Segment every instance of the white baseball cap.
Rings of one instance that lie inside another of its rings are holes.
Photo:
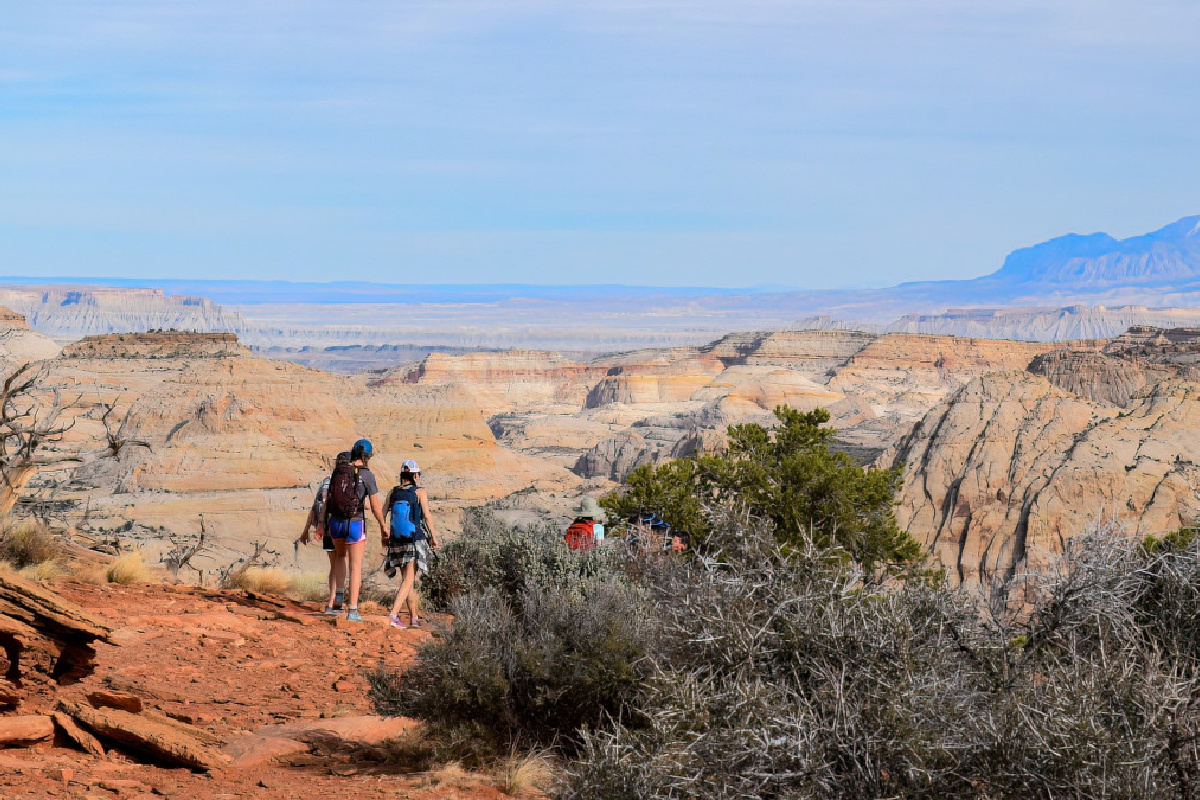
[[[404,461],[402,465],[401,472],[414,473],[420,473],[420,469],[419,466],[415,460],[410,459]]]

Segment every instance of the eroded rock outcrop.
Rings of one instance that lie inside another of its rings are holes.
[[[58,595],[11,573],[0,571],[0,706],[16,706],[36,695],[45,695],[55,685],[74,683],[90,674],[95,656],[94,642],[111,642],[112,629]]]
[[[1160,382],[1132,402],[1127,412],[1072,394],[1029,372],[1004,372],[977,377],[928,413],[899,447],[897,461],[906,465],[897,516],[901,525],[919,538],[957,581],[969,583],[1007,576],[1019,570],[1043,568],[1062,549],[1063,543],[1099,518],[1119,518],[1134,536],[1165,533],[1191,523],[1200,505],[1200,464],[1193,461],[1200,421],[1200,385],[1175,379]]]
[[[1148,385],[1171,374],[1170,370],[1147,365],[1131,359],[1118,358],[1096,351],[1058,350],[1036,356],[1027,369],[1033,374],[1040,375],[1056,386],[1099,403],[1122,407],[1128,406],[1136,395]]]

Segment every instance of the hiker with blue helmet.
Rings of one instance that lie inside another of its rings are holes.
[[[348,571],[346,558],[338,558],[334,541],[330,535],[325,522],[325,507],[331,478],[327,475],[319,485],[302,533],[298,541],[306,546],[313,540],[309,530],[315,529],[316,534],[321,540],[323,550],[327,553],[329,560],[328,585],[333,600],[325,609],[325,614],[333,615],[343,608],[346,576]],[[351,459],[351,451],[343,451],[336,456],[335,464],[349,463]]]
[[[353,622],[362,622],[358,607],[366,545],[366,508],[370,508],[380,527],[387,534],[376,478],[367,466],[373,454],[373,446],[368,439],[360,439],[352,446],[350,462],[337,464],[331,476],[326,503],[326,528],[334,543],[337,560],[347,559],[347,620]],[[331,590],[327,610],[333,607],[336,598]]]
[[[390,529],[383,532],[383,545],[388,550],[384,567],[389,577],[393,577],[399,569],[402,574],[402,581],[389,615],[390,625],[397,628],[422,627],[422,622],[418,615],[419,596],[414,587],[420,575],[427,573],[431,553],[436,547],[435,532],[429,512],[427,492],[419,483],[421,472],[416,460],[403,461],[398,485],[389,493],[384,515],[390,515]],[[409,621],[407,625],[399,618],[400,611],[406,604],[409,612]]]

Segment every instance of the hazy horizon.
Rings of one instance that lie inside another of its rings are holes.
[[[703,0],[642,0],[622,4],[505,0],[340,4],[319,0],[285,4],[201,0],[172,4],[125,0],[101,5],[72,1],[9,9],[0,38],[0,235],[6,246],[0,272],[23,276],[328,280],[450,284],[592,284],[813,289],[880,287],[913,281],[973,278],[996,270],[1007,252],[1072,231],[1134,236],[1196,210],[1200,110],[1192,78],[1200,65],[1200,7],[1180,0],[1014,3],[995,7],[936,0],[724,4]]]

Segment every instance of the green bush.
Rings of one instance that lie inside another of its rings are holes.
[[[862,469],[847,454],[831,449],[836,430],[822,426],[829,421],[829,413],[821,408],[805,414],[781,405],[774,411],[780,425],[772,432],[755,423],[729,427],[730,443],[726,453],[639,467],[628,476],[624,489],[602,499],[602,505],[617,519],[641,512],[660,512],[677,530],[689,531],[702,543],[711,530],[710,512],[725,505],[771,522],[780,541],[796,549],[811,540],[824,547],[836,545],[873,575],[882,568],[903,568],[924,560],[920,544],[897,527],[893,510],[900,477],[899,470]]]

